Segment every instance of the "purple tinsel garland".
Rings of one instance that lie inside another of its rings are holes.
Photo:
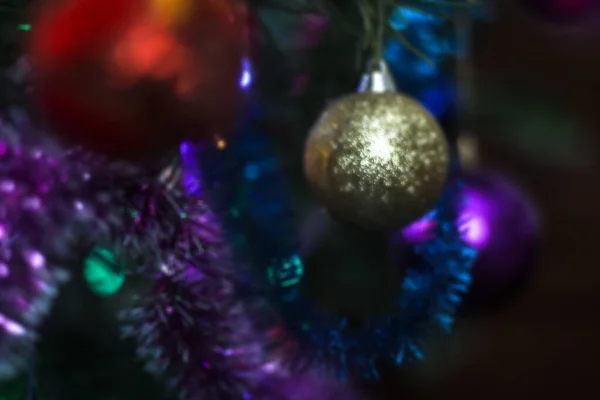
[[[229,269],[227,249],[222,242],[222,234],[214,218],[202,201],[192,197],[180,205],[181,226],[174,249],[167,262],[159,266],[160,271],[150,292],[137,298],[136,305],[122,314],[124,336],[134,338],[138,345],[138,354],[145,362],[147,370],[154,375],[165,377],[172,388],[178,391],[182,399],[206,400],[229,399],[249,399],[252,383],[259,378],[259,372],[262,361],[262,351],[259,338],[255,334],[242,306],[235,298],[233,277]]]
[[[159,266],[168,262],[180,225],[179,210],[176,205],[185,197],[181,191],[168,188],[154,175],[137,166],[125,163],[110,162],[98,156],[79,150],[70,150],[66,156],[66,161],[72,170],[76,170],[86,184],[82,189],[94,206],[95,219],[85,237],[89,247],[100,247],[110,249],[114,254],[117,261],[115,268],[120,268],[124,274],[152,274],[159,271]]]
[[[24,113],[12,112],[10,124],[2,123],[0,133],[0,267],[0,378],[9,378],[26,366],[33,346],[37,327],[49,310],[58,291],[58,286],[94,247],[108,248],[115,253],[117,261],[113,267],[124,273],[156,278],[153,291],[138,298],[137,306],[124,313],[124,335],[137,339],[138,352],[151,372],[161,375],[186,399],[248,399],[250,387],[261,378],[262,344],[244,305],[240,304],[233,291],[235,284],[219,225],[195,191],[183,190],[178,158],[174,157],[165,169],[152,173],[146,169],[126,164],[109,162],[84,151],[75,150],[65,151],[47,136],[31,128]]]
[[[25,145],[32,137],[26,129],[21,130],[3,119],[0,123],[0,380],[12,377],[26,366],[36,338],[37,327],[48,313],[58,292],[58,286],[70,277],[67,267],[77,256],[73,250],[76,246],[86,224],[92,220],[93,214],[84,200],[79,197],[81,187],[64,164],[54,157],[55,149],[44,145],[43,149]]]
[[[0,314],[0,379],[9,378],[26,367],[35,341],[37,328],[50,309],[60,283],[70,276],[72,266],[77,265],[93,246],[107,247],[116,252],[118,262],[114,267],[128,273],[156,277],[151,292],[137,297],[136,306],[122,313],[124,337],[133,337],[138,345],[138,353],[151,373],[166,378],[168,384],[178,391],[182,399],[205,400],[229,399],[233,400],[295,398],[335,399],[340,388],[313,383],[308,391],[294,388],[307,386],[306,377],[282,376],[282,369],[266,359],[263,335],[256,330],[250,311],[252,302],[241,303],[235,292],[238,277],[232,273],[229,256],[219,224],[195,191],[188,195],[179,189],[181,177],[167,167],[174,176],[153,175],[131,165],[110,163],[80,151],[64,152],[56,143],[33,131],[16,113],[11,124],[0,124]]]

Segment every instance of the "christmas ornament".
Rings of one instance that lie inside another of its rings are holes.
[[[529,199],[509,180],[499,174],[480,170],[467,172],[464,178],[465,185],[462,191],[465,200],[461,208],[457,221],[463,240],[480,252],[473,268],[473,286],[469,297],[473,305],[480,305],[500,298],[516,287],[528,274],[535,261],[539,240],[540,228],[537,213]],[[433,222],[430,218],[426,218],[404,229],[404,236],[410,243],[417,243],[429,235]]]
[[[181,399],[246,399],[254,376],[258,373],[262,360],[262,347],[243,312],[243,308],[234,298],[232,277],[227,267],[227,255],[223,246],[221,232],[204,204],[198,199],[191,199],[189,204],[182,208],[183,224],[176,243],[174,252],[168,263],[162,264],[152,292],[139,297],[135,307],[122,313],[124,335],[136,339],[138,346],[138,355],[145,361],[148,372],[166,377],[172,387],[179,391]]]
[[[68,0],[57,5],[53,3],[42,9],[34,20],[30,47],[38,102],[50,123],[69,141],[112,157],[133,159],[152,158],[175,146],[185,137],[195,137],[219,133],[236,111],[240,96],[239,80],[241,74],[246,10],[235,0],[193,2],[184,0],[175,2],[131,0],[122,1]]]
[[[203,178],[211,201],[224,215],[237,258],[250,266],[249,271],[244,268],[245,290],[261,293],[264,283],[264,266],[268,265],[266,273],[269,303],[261,316],[271,326],[269,348],[279,355],[284,368],[297,371],[313,365],[322,373],[324,369],[343,379],[354,373],[371,380],[379,377],[378,362],[390,362],[400,365],[422,357],[421,344],[424,335],[436,329],[450,330],[455,312],[470,283],[470,267],[477,253],[462,240],[455,225],[457,194],[460,186],[453,175],[447,186],[445,173],[441,183],[443,195],[432,200],[437,220],[435,235],[418,248],[418,259],[410,265],[402,284],[402,292],[395,302],[396,309],[387,315],[371,318],[361,326],[350,325],[349,316],[332,313],[319,307],[302,293],[306,268],[298,252],[303,247],[293,220],[292,204],[287,196],[279,164],[257,131],[255,121],[246,121],[233,142],[215,141],[198,147],[195,173]],[[372,73],[362,86],[382,90],[392,84],[389,75],[378,70]],[[444,173],[449,169],[446,143],[442,139],[445,161]],[[384,2],[379,2],[382,16]]]
[[[318,199],[335,218],[366,228],[375,229],[391,229],[403,226],[421,217],[435,205],[445,186],[449,165],[448,145],[441,128],[433,116],[416,101],[395,91],[395,85],[383,60],[373,64],[363,79],[358,93],[344,97],[330,105],[310,132],[305,148],[304,167],[307,178]]]
[[[419,343],[425,331],[434,327],[451,328],[452,315],[469,283],[469,268],[475,256],[475,251],[460,240],[458,230],[447,223],[454,220],[453,214],[456,188],[452,185],[441,199],[438,213],[441,223],[438,234],[421,248],[422,257],[410,266],[411,274],[404,282],[405,291],[398,303],[397,314],[375,318],[366,326],[355,329],[348,327],[346,315],[333,315],[321,309],[303,295],[304,264],[297,252],[304,247],[293,219],[293,211],[280,167],[257,123],[252,118],[240,127],[238,135],[225,145],[219,142],[209,143],[196,147],[186,144],[184,161],[192,182],[192,175],[206,183],[204,189],[224,220],[236,255],[242,264],[250,264],[250,274],[245,269],[240,274],[255,278],[246,283],[252,293],[253,286],[260,290],[263,281],[264,265],[268,265],[267,278],[270,285],[268,303],[261,310],[261,319],[269,327],[270,341],[281,357],[278,368],[296,369],[312,364],[318,369],[331,368],[337,376],[345,377],[351,371],[372,379],[378,377],[376,361],[389,360],[400,365],[421,355]]]
[[[397,314],[375,318],[366,326],[355,329],[348,327],[346,315],[333,315],[317,306],[303,295],[304,263],[297,253],[303,245],[294,222],[291,204],[279,165],[267,142],[252,120],[239,128],[241,133],[225,146],[215,142],[196,147],[186,146],[190,175],[201,176],[211,200],[225,220],[237,258],[244,264],[250,264],[250,275],[244,270],[242,275],[254,277],[248,285],[261,287],[263,280],[264,264],[268,264],[267,279],[271,286],[267,300],[271,301],[261,311],[261,320],[266,322],[273,346],[281,356],[278,368],[296,369],[311,365],[318,369],[331,368],[336,376],[345,377],[350,371],[371,379],[378,378],[377,361],[390,360],[400,365],[421,355],[419,343],[426,330],[434,327],[451,328],[452,315],[468,286],[470,265],[476,253],[460,240],[458,230],[446,222],[452,220],[455,188],[449,186],[447,195],[440,198],[439,217],[443,224],[435,238],[423,246],[422,252],[424,256],[410,266],[414,271],[404,282],[405,290],[398,304]]]

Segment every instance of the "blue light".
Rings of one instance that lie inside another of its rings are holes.
[[[242,74],[240,78],[240,86],[244,89],[248,88],[252,83],[253,79],[251,65],[250,61],[248,59],[244,59],[242,63]]]
[[[182,179],[184,187],[187,193],[193,193],[201,196],[202,189],[200,171],[195,174],[191,174],[190,172],[193,168],[193,166],[196,162],[195,155],[198,151],[197,146],[188,141],[185,141],[180,144],[180,153],[181,159],[184,169]]]
[[[399,30],[404,30],[415,24],[421,23],[430,24],[438,24],[443,22],[442,19],[423,10],[407,7],[398,7],[391,16],[389,22],[392,29]]]

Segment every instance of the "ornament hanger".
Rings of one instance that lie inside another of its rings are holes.
[[[376,29],[377,31],[374,46],[374,57],[378,60],[383,60],[383,48],[386,22],[385,17],[385,13],[384,0],[377,0],[377,16]]]
[[[397,92],[397,87],[395,81],[383,56],[383,46],[385,31],[385,19],[384,4],[383,0],[378,0],[378,4],[376,28],[377,32],[373,41],[372,48],[373,55],[367,66],[366,71],[363,75],[359,84],[357,91],[361,93],[367,92],[376,93]]]
[[[370,58],[375,61],[384,59],[383,52],[384,41],[385,39],[386,23],[385,0],[377,0],[377,6],[376,11],[366,0],[358,0],[358,7],[362,20],[363,30],[365,35],[364,46],[369,52]]]

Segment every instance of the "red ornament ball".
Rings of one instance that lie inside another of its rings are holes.
[[[234,116],[241,101],[240,79],[246,32],[246,8],[237,0],[64,0],[41,8],[33,24],[30,45],[37,100],[42,112],[52,127],[68,141],[116,158],[138,159],[161,154],[181,141],[219,133]]]

